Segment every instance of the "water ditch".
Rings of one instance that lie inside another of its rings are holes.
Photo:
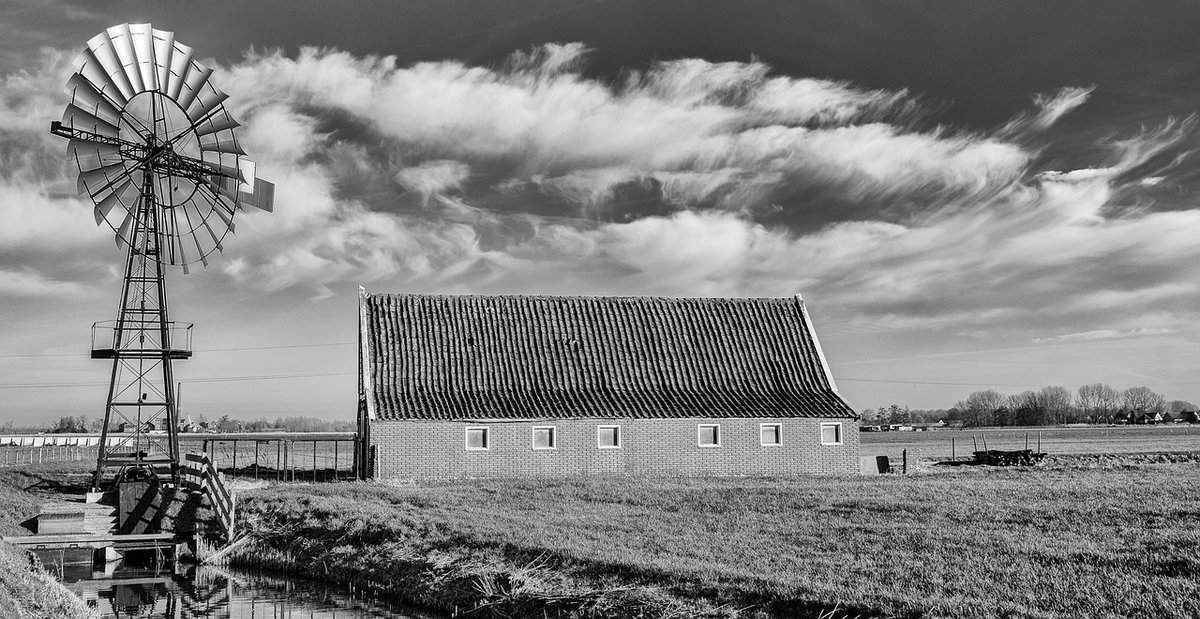
[[[234,568],[156,563],[151,557],[129,557],[104,574],[95,572],[87,565],[46,565],[71,591],[82,598],[89,607],[96,609],[102,619],[176,619],[183,617],[226,619],[443,619],[447,616],[391,603],[364,592],[324,582],[271,573]]]

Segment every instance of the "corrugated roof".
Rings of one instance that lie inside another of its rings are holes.
[[[596,417],[852,417],[854,412],[836,392],[799,298],[701,298],[402,295],[364,294],[362,315],[367,401],[362,403],[380,419],[519,419]]]

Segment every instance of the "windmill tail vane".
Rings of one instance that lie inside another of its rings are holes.
[[[223,105],[229,96],[211,83],[213,70],[194,59],[194,49],[175,40],[174,33],[153,28],[150,24],[121,24],[105,30],[88,41],[66,86],[71,98],[60,120],[51,123],[50,132],[67,140],[67,154],[78,170],[77,190],[92,199],[95,222],[112,229],[119,247],[127,251],[117,320],[93,324],[92,358],[113,360],[98,462],[92,486],[98,488],[104,474],[132,467],[149,469],[156,475],[178,480],[179,458],[177,405],[172,361],[191,357],[191,325],[169,320],[164,267],[180,266],[186,274],[197,261],[206,268],[211,254],[224,251],[224,238],[235,230],[235,217],[247,206],[273,211],[274,184],[256,176],[256,168],[236,139],[238,124]]]

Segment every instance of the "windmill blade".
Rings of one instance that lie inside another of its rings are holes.
[[[98,189],[106,184],[111,182],[128,172],[123,161],[117,163],[80,173],[78,180],[78,188],[80,193],[91,193],[93,187]]]
[[[154,59],[156,67],[156,78],[157,90],[165,93],[170,81],[170,73],[174,48],[174,32],[152,29]]]
[[[68,91],[72,93],[74,104],[80,108],[89,111],[94,115],[114,125],[120,122],[120,110],[109,97],[103,94],[81,73],[75,73],[68,79],[67,86]]]
[[[175,41],[169,69],[170,74],[168,78],[166,95],[177,102],[192,66],[193,48]]]
[[[230,166],[217,163],[219,164],[206,164],[220,170],[225,175],[224,177],[218,176],[212,177],[217,179],[224,178],[230,178],[235,179],[239,182],[245,182],[245,178],[240,169]]]
[[[225,203],[222,196],[214,192],[212,187],[207,184],[202,184],[201,187],[207,190],[203,195],[213,210],[224,223],[228,231],[232,232],[235,231],[235,225],[233,221],[233,208]]]
[[[72,103],[67,106],[62,118],[62,124],[67,127],[86,130],[109,137],[116,138],[119,134],[118,126]]]
[[[121,163],[123,159],[117,146],[112,144],[73,139],[69,141],[67,150],[69,155],[77,162],[80,171],[84,172],[111,165]]]
[[[197,135],[202,137],[216,133],[220,131],[231,130],[241,125],[227,113],[215,115],[211,118],[201,123],[197,128]]]
[[[237,180],[224,177],[217,177],[209,177],[208,184],[216,193],[229,199],[234,202],[238,201]]]
[[[181,263],[184,264],[184,274],[187,275],[187,254],[184,250],[184,236],[179,234],[179,230],[175,230],[174,239],[178,241],[179,251],[179,258]]]
[[[208,265],[207,260],[207,255],[211,250],[207,251],[202,247],[198,233],[198,221],[204,221],[197,210],[195,220],[186,208],[186,206],[183,211],[189,227],[188,235],[195,248],[200,261],[206,269]],[[180,243],[182,252],[183,240],[181,236]]]
[[[127,246],[133,241],[128,236],[132,223],[135,218],[134,215],[136,211],[134,209],[130,209],[126,214],[121,224],[116,230],[116,242],[119,249],[124,242]]]
[[[237,143],[236,140],[230,139],[222,140],[213,135],[201,137],[199,144],[200,151],[215,152],[238,155],[244,155],[246,154]]]
[[[129,97],[112,79],[94,55],[90,49],[83,52],[84,61],[78,73],[82,78],[116,106],[124,106],[128,101]]]
[[[214,178],[216,179],[209,179],[209,186],[219,194],[231,200],[238,200],[238,190],[235,188],[233,179]]]
[[[216,250],[223,253],[223,248],[221,239],[218,237],[208,221],[209,217],[205,216],[201,221],[213,241],[213,244]]]
[[[155,91],[159,89],[157,65],[155,57],[153,30],[149,23],[129,24],[128,28],[131,38],[131,46],[142,86],[143,90]]]
[[[94,212],[97,225],[106,221],[109,214],[117,204],[122,205],[128,213],[131,210],[137,194],[137,186],[132,179],[125,182],[101,201],[97,202]]]
[[[121,68],[125,75],[135,94],[147,90],[142,82],[135,50],[133,46],[133,38],[129,23],[111,27],[107,30],[113,49],[121,64]]]
[[[90,196],[94,203],[104,200],[126,181],[131,181],[133,185],[134,194],[131,199],[135,198],[140,195],[140,190],[142,183],[143,176],[141,171],[135,168],[127,171],[116,177],[110,182],[99,185],[93,185],[96,189],[83,191],[79,192]]]
[[[120,91],[122,99],[126,102],[133,97],[136,92],[123,68],[114,44],[106,30],[88,41],[88,48],[85,52],[85,57],[90,55],[90,60],[94,61],[101,69],[104,75],[102,79],[98,79],[95,83],[110,86]],[[102,91],[106,89],[102,87]]]
[[[189,119],[195,123],[202,119],[229,97],[229,95],[208,84],[208,88],[202,90],[195,99],[190,108],[186,108]]]
[[[187,110],[213,72],[213,69],[204,66],[197,62],[192,61],[192,66],[189,70],[184,82],[182,90],[176,100],[180,107]]]

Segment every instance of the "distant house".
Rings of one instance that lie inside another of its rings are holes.
[[[857,474],[859,467],[857,415],[839,394],[802,298],[719,298],[383,295],[363,293],[360,297],[358,467],[367,476],[382,478],[478,477],[550,477],[584,475],[736,475]]]
[[[123,433],[126,432],[134,432],[137,424],[132,422],[122,422],[118,427],[118,431]],[[142,422],[141,429],[142,432],[152,432],[157,429],[154,423],[148,421]]]
[[[1137,416],[1135,421],[1137,424],[1150,425],[1162,423],[1164,421],[1163,417],[1164,413],[1148,412]]]

